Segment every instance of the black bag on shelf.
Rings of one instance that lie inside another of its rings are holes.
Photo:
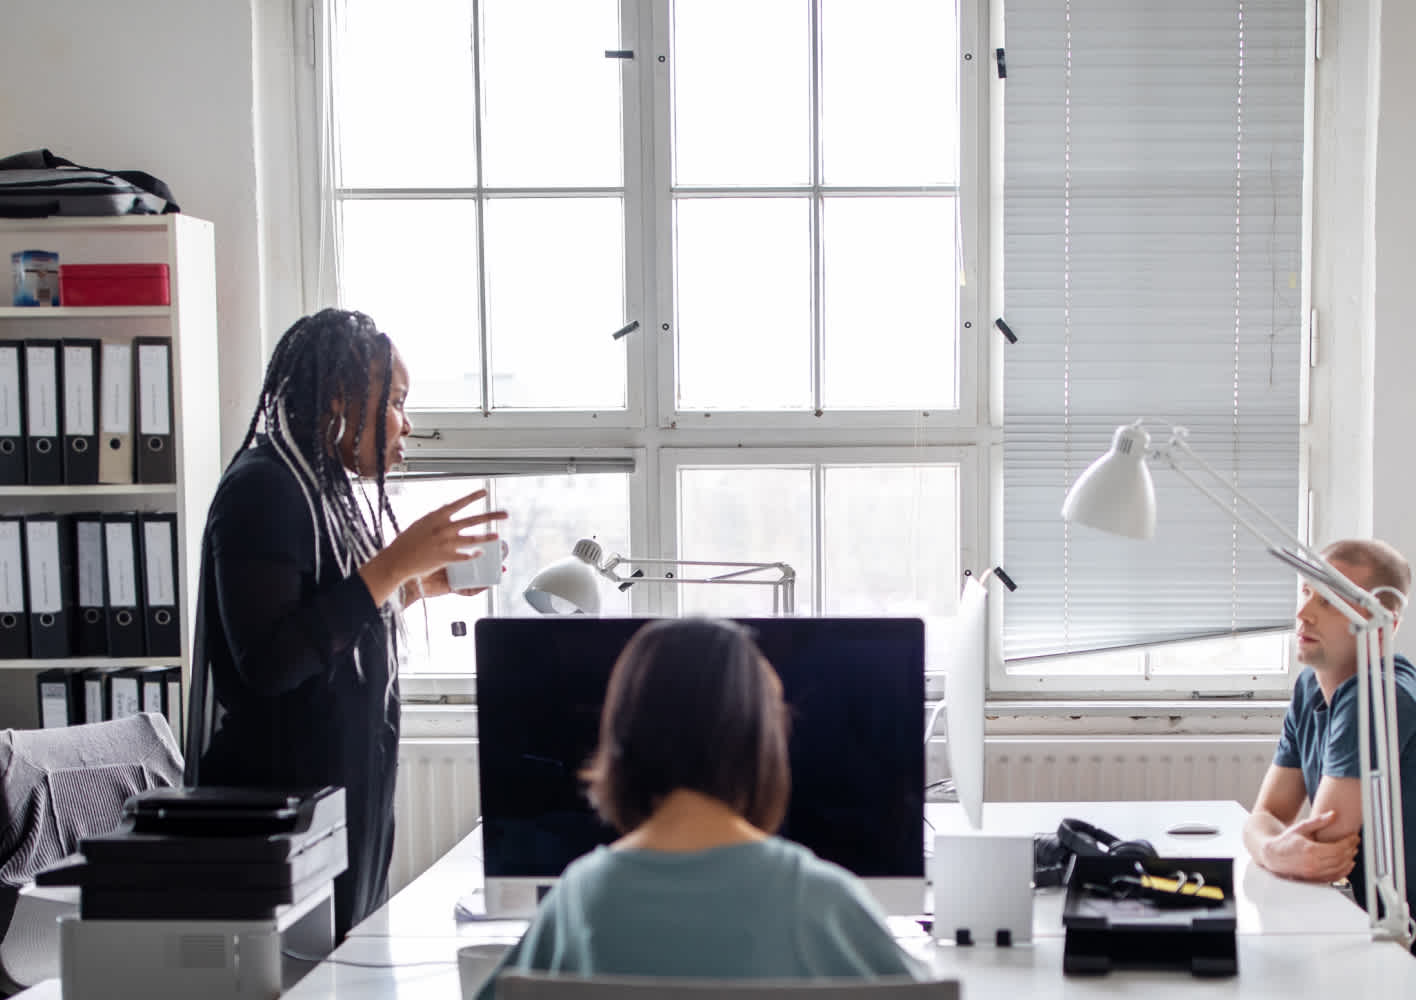
[[[43,148],[0,158],[0,218],[39,218],[51,216],[104,216],[162,214],[180,211],[168,186],[161,180],[141,171],[112,171],[82,167]]]

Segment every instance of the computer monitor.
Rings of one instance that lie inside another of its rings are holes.
[[[919,619],[768,618],[736,619],[753,630],[759,646],[779,674],[790,713],[791,796],[782,834],[860,876],[889,913],[912,914],[922,910],[925,874],[923,856],[924,750],[919,734],[924,702],[924,625]],[[595,749],[603,700],[611,669],[628,640],[648,619],[618,618],[487,618],[476,623],[479,764],[487,913],[491,915],[528,915],[571,860],[619,836],[594,815],[578,775]]]

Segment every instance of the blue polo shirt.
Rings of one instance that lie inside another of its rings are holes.
[[[1336,688],[1330,704],[1325,701],[1312,668],[1305,669],[1297,679],[1273,762],[1276,766],[1301,769],[1310,804],[1315,797],[1322,776],[1360,779],[1357,676],[1353,675]],[[1416,914],[1416,780],[1416,668],[1400,654],[1395,659],[1399,759],[1408,904]],[[1365,905],[1364,851],[1367,839],[1365,832],[1350,879],[1359,905]]]

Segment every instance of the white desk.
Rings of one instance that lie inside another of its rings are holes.
[[[1280,879],[1251,862],[1242,841],[1242,827],[1248,811],[1234,801],[1189,802],[989,803],[984,806],[984,831],[999,834],[1027,834],[1055,831],[1062,818],[1077,817],[1127,839],[1142,838],[1150,841],[1162,855],[1178,857],[1234,857],[1239,934],[1307,933],[1368,933],[1367,914],[1334,888]],[[523,920],[457,924],[452,912],[454,901],[482,885],[481,838],[477,832],[461,840],[452,850],[385,905],[351,931],[351,936],[462,937],[470,941],[520,932]],[[1038,937],[1063,936],[1061,917],[1064,892],[1055,890],[1036,893],[1034,931]],[[966,832],[969,828],[961,805],[928,804],[925,818],[933,828],[927,847],[933,849],[932,833]],[[1206,822],[1222,831],[1216,837],[1172,836],[1164,831],[1181,821]]]
[[[1178,856],[1234,856],[1239,909],[1238,976],[1208,981],[1177,972],[1116,972],[1100,977],[1065,977],[1062,972],[1061,892],[1040,893],[1035,908],[1035,944],[1011,948],[937,946],[911,921],[896,921],[902,946],[929,963],[940,977],[962,979],[967,997],[1022,996],[1043,998],[1212,996],[1288,1000],[1305,996],[1416,996],[1416,961],[1395,943],[1369,941],[1366,915],[1335,889],[1280,880],[1252,864],[1242,846],[1241,829],[1247,812],[1234,802],[989,804],[983,810],[987,832],[1030,834],[1054,829],[1062,817],[1076,816],[1121,836],[1148,838],[1162,853]],[[481,884],[480,836],[469,837],[354,930],[330,959],[394,967],[368,968],[327,961],[318,965],[285,995],[293,1000],[403,998],[459,1000],[456,949],[474,942],[515,942],[525,925],[522,921],[489,921],[458,924],[451,913],[456,900]],[[937,833],[967,829],[960,807],[929,805],[926,816]],[[1170,837],[1164,830],[1177,821],[1205,821],[1221,828],[1218,837]],[[25,995],[44,1000],[59,996],[52,983]]]
[[[1369,933],[1368,914],[1335,888],[1283,879],[1252,862],[1242,841],[1242,828],[1249,812],[1234,801],[1196,801],[1192,802],[986,803],[983,812],[984,832],[996,834],[1029,834],[1055,830],[1063,818],[1079,818],[1124,839],[1146,839],[1165,857],[1233,857],[1239,935],[1268,934]],[[1040,937],[1062,937],[1061,914],[1065,893],[1059,889],[1039,891],[1034,898],[1034,935]],[[937,833],[964,833],[970,829],[961,805],[929,805],[925,816]],[[1172,836],[1165,831],[1177,822],[1204,822],[1221,830],[1217,836]]]

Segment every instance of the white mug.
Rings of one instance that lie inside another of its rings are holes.
[[[513,942],[502,941],[468,945],[459,949],[457,954],[462,1000],[474,1000],[507,951],[513,946]]]
[[[447,563],[446,568],[449,584],[453,590],[461,590],[498,585],[502,576],[502,561],[508,550],[504,541],[496,540],[463,550],[467,554],[478,552],[476,556]]]

